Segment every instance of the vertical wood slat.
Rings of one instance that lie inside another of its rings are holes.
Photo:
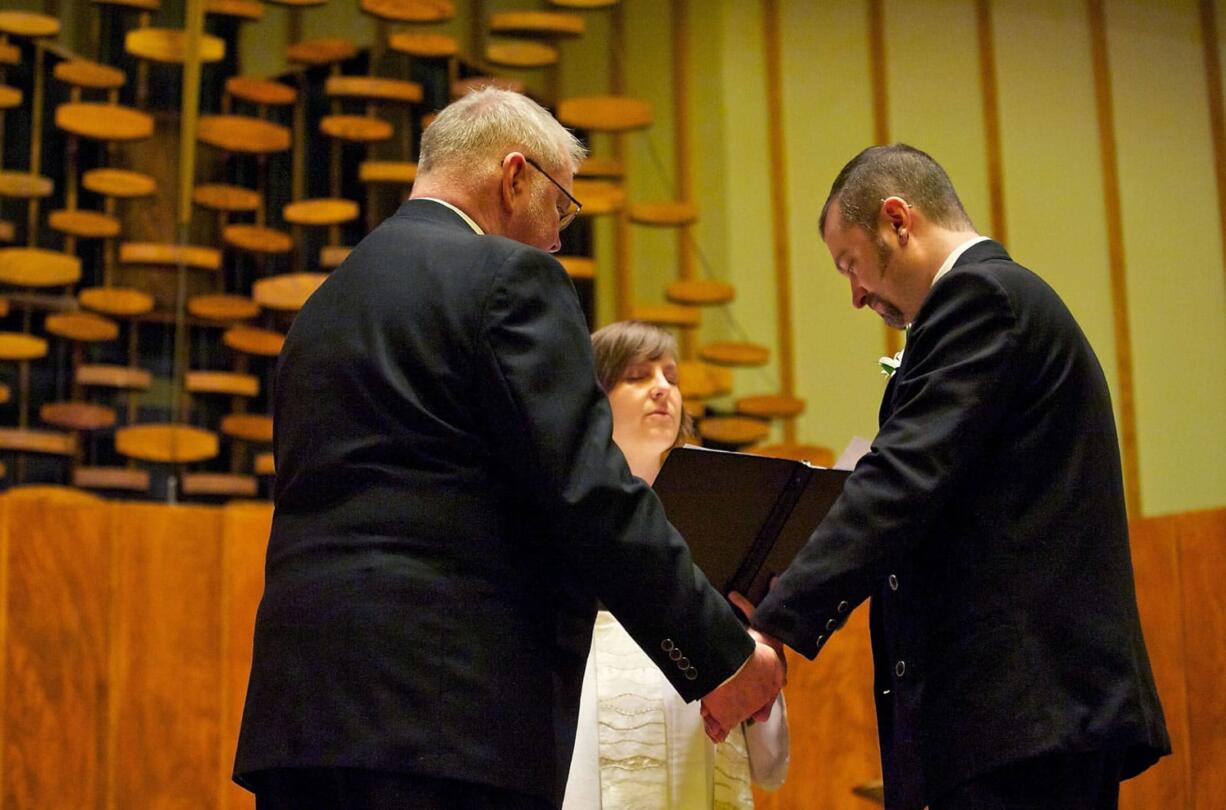
[[[1215,0],[1200,0],[1199,7],[1211,133],[1213,143],[1215,175],[1218,204],[1219,231],[1223,250],[1223,272],[1226,273],[1226,120],[1223,109],[1223,92]]]
[[[889,102],[888,87],[884,0],[868,0],[869,64],[873,96],[873,112],[874,144],[882,145],[890,142]],[[893,355],[902,348],[902,339],[899,331],[883,324],[886,355]]]
[[[995,240],[1008,245],[1005,205],[998,90],[995,60],[994,34],[990,0],[978,0],[976,5],[980,68],[986,148],[989,200],[991,211],[992,236]]]
[[[1105,209],[1119,396],[1120,426],[1126,496],[1130,518],[1144,516],[1140,486],[1131,338],[1117,153],[1105,13],[1102,0],[1088,0],[1089,22],[1096,102],[1096,112],[1100,135],[1100,147]]]
[[[616,319],[621,320],[629,318],[634,306],[634,281],[631,259],[630,229],[627,209],[624,205],[622,209],[614,214],[614,242]],[[615,95],[623,95],[625,88],[626,39],[625,35],[624,4],[618,3],[610,12],[609,50],[610,54],[610,92]],[[618,132],[611,135],[615,159],[622,168],[623,174],[621,181],[624,189],[629,189],[631,175],[625,142],[626,134]]]
[[[690,158],[691,146],[689,108],[690,33],[689,18],[689,0],[672,0],[672,71],[674,114],[674,150],[677,200],[690,203],[693,196]],[[694,224],[687,224],[677,228],[678,278],[685,280],[694,278]],[[691,360],[693,356],[693,330],[685,329],[680,331],[679,346],[682,360]]]

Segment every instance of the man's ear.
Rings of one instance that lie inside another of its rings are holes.
[[[894,232],[900,245],[905,245],[909,239],[912,227],[912,210],[910,204],[898,196],[892,196],[883,200],[880,211],[881,222]]]
[[[526,163],[524,156],[518,152],[511,152],[504,157],[501,166],[501,177],[500,182],[501,200],[503,208],[506,213],[511,213],[519,196],[526,193],[525,181]]]

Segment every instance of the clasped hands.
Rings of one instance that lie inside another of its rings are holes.
[[[707,735],[716,743],[722,742],[737,725],[751,717],[756,722],[765,722],[769,717],[778,694],[786,682],[786,660],[781,642],[750,627],[748,631],[755,642],[755,650],[736,675],[706,695],[701,701],[701,713]],[[732,594],[731,599],[748,616],[752,616],[753,606],[739,594]]]

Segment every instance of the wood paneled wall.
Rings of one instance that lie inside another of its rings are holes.
[[[108,502],[71,492],[45,489],[13,489],[0,500],[0,808],[252,808],[251,796],[228,781],[249,666],[252,623],[262,586],[262,565],[272,508],[262,503],[215,508]],[[1133,553],[1143,624],[1176,753],[1124,788],[1122,808],[1212,810],[1226,794],[1226,705],[1217,695],[1226,657],[1226,598],[1218,584],[1226,578],[1226,509],[1133,522]],[[772,810],[870,807],[852,788],[879,778],[866,609],[861,608],[814,663],[793,656],[787,694],[792,733],[792,763],[788,781],[778,792],[758,794],[759,807]]]

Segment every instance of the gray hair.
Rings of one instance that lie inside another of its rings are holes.
[[[467,94],[443,109],[422,135],[417,171],[422,175],[433,171],[464,170],[471,171],[475,163],[484,159],[500,157],[510,151],[520,151],[551,168],[561,168],[563,159],[569,159],[572,172],[586,156],[587,150],[572,132],[563,127],[548,111],[524,95],[492,87],[487,87]]]

